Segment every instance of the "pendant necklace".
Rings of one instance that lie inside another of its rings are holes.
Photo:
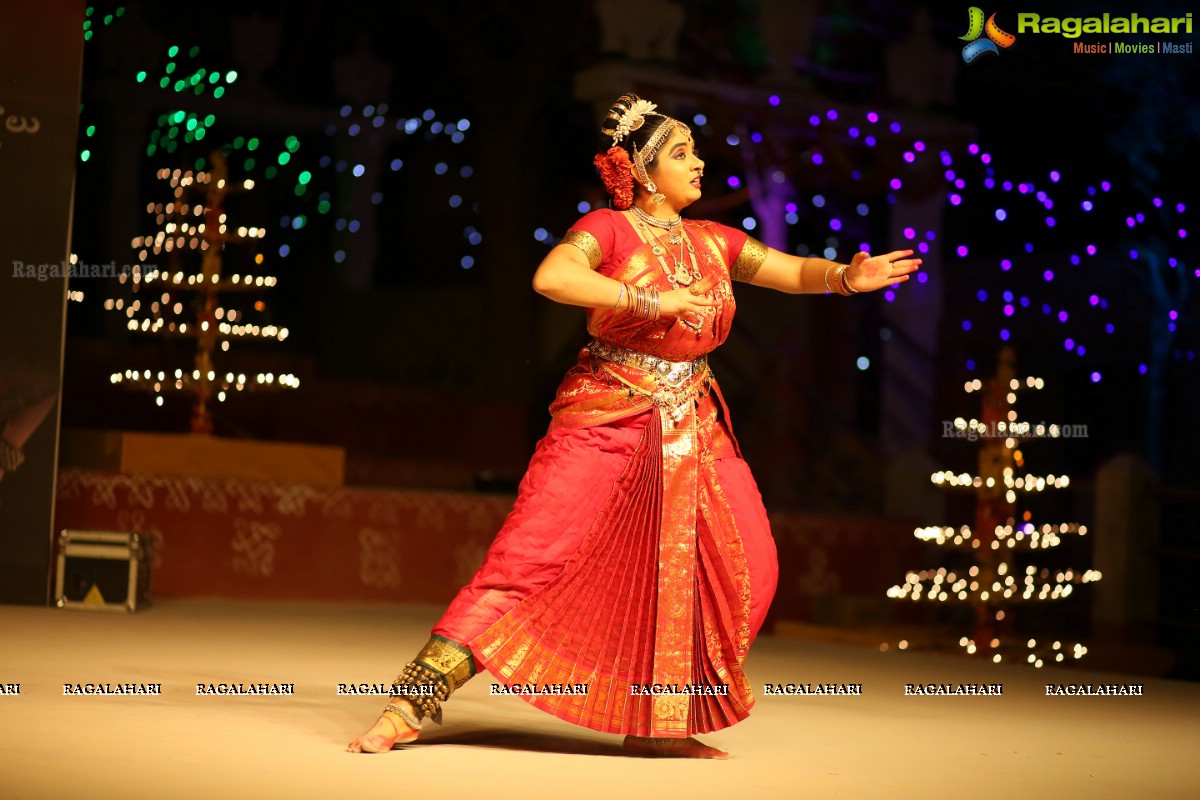
[[[679,256],[667,249],[662,243],[640,219],[637,223],[638,232],[645,243],[650,245],[673,288],[688,287],[701,276],[697,263],[693,244],[688,237],[682,235],[682,226],[680,225],[681,234],[675,243],[679,245]],[[674,266],[674,270],[669,266],[665,257],[665,252],[670,252]],[[690,267],[684,255],[685,247],[690,261]]]
[[[635,214],[638,218],[637,226],[640,236],[646,244],[650,245],[672,288],[688,287],[701,277],[692,241],[683,232],[681,216],[674,224],[679,230],[677,241],[671,243],[680,245],[678,258],[671,250],[671,258],[674,263],[674,270],[669,266],[665,257],[667,250],[662,244],[661,240],[652,233],[643,220],[643,216],[654,220],[657,227],[665,227],[669,224],[656,219],[634,207]],[[698,335],[702,332],[703,314],[700,323],[693,323],[680,316],[679,321]],[[686,261],[684,254],[685,247],[688,254]]]

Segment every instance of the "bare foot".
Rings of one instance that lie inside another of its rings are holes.
[[[410,743],[418,738],[420,730],[407,725],[399,715],[389,711],[384,711],[372,727],[346,746],[349,753],[378,753],[390,751],[395,745]]]
[[[689,758],[712,759],[729,759],[729,753],[704,744],[693,738],[653,738],[626,736],[624,743],[625,750],[633,754],[645,757]]]

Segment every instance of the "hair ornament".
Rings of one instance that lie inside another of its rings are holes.
[[[614,146],[623,138],[642,127],[645,122],[645,115],[655,112],[657,105],[641,98],[631,103],[627,110],[618,117],[616,129],[611,133]],[[616,114],[610,112],[610,117]]]

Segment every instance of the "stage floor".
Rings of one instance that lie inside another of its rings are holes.
[[[972,662],[962,658],[764,637],[755,645],[747,668],[759,701],[748,721],[702,739],[733,753],[729,761],[656,760],[624,757],[617,738],[572,727],[511,698],[490,695],[491,675],[477,676],[446,705],[446,726],[429,725],[420,743],[382,755],[349,755],[343,746],[371,722],[384,701],[374,697],[337,696],[338,683],[388,683],[423,642],[440,609],[424,607],[209,601],[166,601],[131,616],[0,605],[0,685],[20,683],[20,695],[0,694],[0,796],[7,798],[174,798],[469,798],[660,798],[773,800],[780,798],[928,798],[946,794],[976,798],[1199,798],[1200,685],[1064,669],[1046,670]],[[1142,697],[1046,697],[1048,683],[1144,683]],[[196,683],[294,683],[296,696],[197,697]],[[763,697],[766,682],[862,684],[862,696]],[[64,683],[162,683],[161,696],[64,696]],[[1003,684],[1003,696],[904,696],[906,683]]]

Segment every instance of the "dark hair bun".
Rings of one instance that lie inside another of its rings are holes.
[[[601,125],[601,134],[611,137],[618,126],[622,117],[631,110],[634,104],[640,99],[635,93],[624,93],[613,103]]]

